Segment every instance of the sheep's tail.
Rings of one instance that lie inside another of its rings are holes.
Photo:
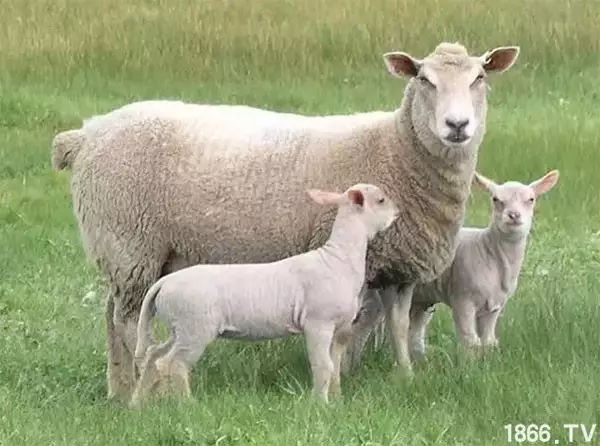
[[[85,144],[85,135],[82,129],[63,131],[55,136],[52,143],[52,167],[56,170],[61,170],[67,168],[71,168],[79,152],[81,151]]]
[[[151,322],[156,310],[155,305],[155,300],[161,288],[163,280],[159,280],[149,289],[144,297],[140,312],[137,330],[137,341],[135,351],[135,364],[141,364],[148,348],[152,342],[152,329]]]

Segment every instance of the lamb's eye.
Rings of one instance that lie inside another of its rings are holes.
[[[492,199],[494,203],[498,203],[499,201],[499,199],[495,196],[493,196]]]
[[[385,198],[381,198],[376,201],[380,204],[383,204],[385,202]]]
[[[535,200],[535,198],[533,197],[531,198],[529,198],[528,201],[529,203],[533,203]]]

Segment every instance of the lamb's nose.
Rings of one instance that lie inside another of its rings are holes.
[[[466,127],[469,123],[469,119],[459,120],[450,119],[446,119],[445,122],[448,127],[458,133]]]
[[[520,220],[521,215],[520,212],[516,211],[509,211],[508,214],[508,216],[511,220],[516,221]]]

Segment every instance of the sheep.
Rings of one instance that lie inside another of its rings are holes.
[[[410,334],[411,357],[415,360],[421,359],[425,352],[426,328],[432,313],[432,306],[441,301],[451,307],[455,326],[461,343],[470,353],[498,346],[497,325],[508,299],[516,292],[521,268],[526,252],[528,236],[532,225],[536,199],[551,190],[558,182],[559,172],[555,170],[528,185],[512,181],[499,185],[479,174],[474,177],[476,184],[489,192],[493,202],[491,222],[487,228],[463,228],[460,232],[456,255],[450,267],[435,281],[415,287],[411,311]]]
[[[164,385],[161,381],[172,380],[173,391],[181,395],[190,396],[189,371],[199,359],[208,344],[218,338],[256,340],[271,339],[299,333],[304,333],[313,376],[313,393],[327,403],[330,385],[336,394],[340,393],[340,359],[354,319],[360,307],[359,294],[364,282],[368,241],[377,233],[389,227],[399,214],[397,206],[372,184],[356,184],[342,194],[313,190],[307,191],[314,201],[322,205],[337,205],[338,209],[328,241],[322,247],[272,263],[217,265],[198,265],[178,270],[159,279],[149,290],[143,300],[137,330],[135,357],[142,371],[130,404],[137,407],[153,387]],[[163,344],[150,346],[153,313],[168,325],[173,336]]]
[[[107,308],[109,398],[130,399],[134,379],[133,354],[138,314],[145,291],[162,275],[197,263],[254,263],[275,261],[320,246],[325,241],[335,215],[331,210],[298,206],[304,190],[316,184],[329,191],[362,181],[379,183],[384,193],[397,203],[403,214],[384,235],[376,237],[368,250],[367,287],[377,289],[400,283],[389,291],[388,320],[396,348],[398,363],[410,372],[408,352],[408,309],[415,281],[432,279],[442,272],[453,257],[456,236],[461,226],[479,146],[484,135],[487,110],[487,73],[507,71],[517,59],[518,47],[500,47],[475,58],[460,44],[442,43],[422,61],[402,52],[387,53],[383,57],[391,74],[409,79],[400,108],[392,112],[375,112],[324,117],[279,113],[245,106],[199,105],[165,100],[136,102],[85,121],[82,128],[58,134],[54,139],[53,166],[72,169],[71,188],[74,208],[85,250],[107,278],[109,289]]]

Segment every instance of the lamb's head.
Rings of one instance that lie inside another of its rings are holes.
[[[397,77],[406,77],[410,78],[406,91],[405,103],[413,127],[417,137],[433,155],[442,156],[471,155],[478,147],[483,137],[487,110],[487,74],[491,72],[503,72],[509,69],[517,59],[519,52],[519,47],[501,47],[488,51],[481,56],[470,56],[461,44],[441,43],[431,54],[421,60],[415,58],[404,52],[392,52],[384,54],[384,59],[390,73]]]
[[[337,205],[343,213],[351,213],[357,215],[365,224],[369,238],[374,237],[377,233],[386,229],[399,217],[399,209],[395,203],[381,191],[380,187],[370,184],[365,184],[359,183],[349,188],[343,193],[327,192],[314,189],[308,191],[309,196],[316,202],[323,205]]]
[[[510,181],[500,185],[475,172],[474,183],[485,189],[491,196],[493,208],[491,225],[505,237],[518,240],[528,235],[532,225],[534,210],[537,198],[552,189],[558,183],[559,173],[554,169],[541,178],[527,185],[514,181]]]

